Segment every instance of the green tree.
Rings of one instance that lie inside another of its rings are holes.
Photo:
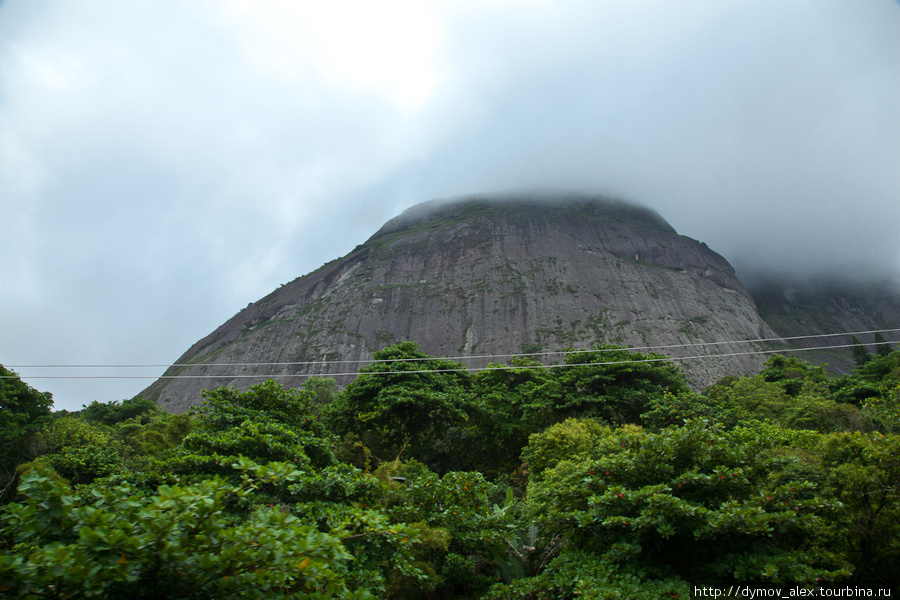
[[[789,357],[777,354],[768,359],[760,373],[766,382],[777,383],[782,387],[788,396],[796,397],[806,388],[819,384],[826,384],[828,377],[823,366],[814,366],[796,357]]]
[[[132,456],[145,458],[158,457],[166,451],[178,446],[194,427],[191,413],[174,414],[163,411],[154,411],[147,417],[146,413],[117,423],[112,430],[112,435],[123,443],[130,452]]]
[[[329,406],[329,419],[335,431],[341,434],[349,433],[361,438],[379,460],[391,460],[403,453],[404,457],[414,458],[440,470],[448,470],[461,461],[468,461],[457,442],[467,436],[468,420],[475,407],[471,392],[471,377],[461,363],[432,357],[419,351],[416,342],[404,342],[373,353],[375,362],[362,369],[360,375],[342,392],[340,399]]]
[[[53,419],[46,424],[37,438],[36,451],[40,455],[35,461],[50,467],[71,484],[84,484],[115,474],[124,474],[131,471],[123,444],[111,436],[109,428],[90,423],[76,416],[67,415]]]
[[[0,555],[0,592],[21,599],[83,597],[153,599],[176,598],[194,599],[219,598],[371,598],[364,590],[351,591],[346,582],[347,565],[352,559],[337,538],[300,524],[297,518],[278,508],[261,509],[237,524],[225,511],[228,498],[246,496],[259,484],[289,481],[296,474],[289,465],[274,464],[264,467],[242,460],[242,483],[235,485],[215,477],[190,486],[162,486],[148,494],[129,485],[93,486],[77,492],[39,468],[24,476],[20,491],[26,501],[8,506],[3,518],[6,533],[20,543],[14,552]]]
[[[492,477],[513,472],[520,462],[518,458],[530,435],[572,417],[592,418],[611,423],[636,423],[666,395],[689,393],[686,378],[679,368],[662,355],[632,353],[615,346],[603,346],[589,352],[570,352],[566,354],[564,365],[547,367],[528,358],[515,358],[509,366],[494,364],[473,377],[474,391],[478,404],[473,432],[476,442],[473,454],[478,457],[476,466]]]
[[[851,336],[852,352],[853,358],[857,368],[861,367],[867,363],[871,358],[871,354],[867,348],[863,345],[857,337],[854,335]]]
[[[741,418],[739,411],[734,404],[720,395],[712,396],[700,394],[690,391],[675,394],[666,392],[666,393],[652,397],[645,412],[641,416],[641,424],[649,429],[657,431],[670,426],[679,426],[688,419],[701,419],[724,424],[728,427],[733,427]],[[723,382],[717,385],[727,385]],[[738,379],[733,378],[732,383]]]
[[[876,355],[881,356],[888,356],[892,351],[890,343],[888,343],[880,332],[876,332],[874,339],[875,343]]]
[[[836,541],[837,546],[854,566],[852,578],[855,582],[900,587],[900,459],[900,436],[872,433],[867,435],[842,433],[827,436],[820,443],[816,451],[821,454],[825,476],[823,489],[839,502],[829,516],[830,529]]]
[[[39,392],[21,380],[18,374],[0,365],[0,502],[4,501],[15,488],[17,477],[17,466],[33,458],[31,440],[49,418],[53,404],[51,393]]]
[[[336,380],[330,377],[317,377],[313,376],[305,380],[302,385],[302,389],[306,390],[312,393],[312,398],[314,403],[319,406],[324,406],[330,404],[336,397],[338,392],[338,388]]]
[[[883,424],[885,430],[894,433],[900,433],[900,384],[896,384],[892,390],[886,391],[881,395],[867,398],[862,405],[862,410],[866,415],[871,415],[874,420]]]
[[[513,513],[510,509],[513,501],[509,496],[501,509],[494,501],[499,490],[479,473],[454,471],[438,475],[416,460],[386,462],[374,473],[382,483],[384,512],[392,522],[417,524],[423,528],[420,535],[431,542],[426,551],[418,553],[419,567],[430,575],[427,581],[400,589],[396,587],[392,590],[398,597],[419,598],[441,598],[454,597],[464,590],[466,598],[476,596],[495,581],[495,566],[491,561],[492,557],[502,555],[511,539],[515,537]]]
[[[879,355],[872,356],[852,373],[836,380],[831,383],[832,397],[837,401],[860,405],[868,399],[873,398],[883,399],[887,397],[896,384],[900,383],[900,351],[895,351],[885,356]]]
[[[828,385],[820,379],[816,368],[811,378],[773,378],[769,370],[770,381],[762,374],[729,379],[706,390],[706,396],[709,402],[716,406],[726,408],[725,412],[719,413],[722,422],[729,427],[741,422],[748,423],[767,420],[785,427],[816,430],[824,432],[837,431],[870,431],[877,427],[878,423],[855,406],[835,401],[831,396]]]
[[[529,442],[522,454],[522,459],[527,465],[530,482],[540,481],[544,472],[565,460],[576,460],[586,458],[597,451],[596,445],[603,439],[610,428],[592,419],[569,418],[563,422],[552,425],[542,432],[530,436]]]
[[[531,434],[540,431],[555,421],[552,411],[543,409],[546,405],[544,401],[546,386],[553,383],[553,374],[536,361],[523,357],[513,358],[509,365],[493,364],[473,376],[473,389],[478,409],[470,420],[474,426],[473,466],[491,477],[514,472],[520,465],[519,457]]]
[[[271,379],[242,392],[234,388],[226,387],[204,392],[204,401],[193,420],[193,429],[183,440],[168,464],[176,473],[215,474],[226,476],[232,474],[231,464],[242,456],[258,462],[289,462],[302,470],[323,468],[334,463],[333,446],[335,439],[319,420],[310,392],[295,389],[287,390]]]
[[[151,415],[161,411],[153,402],[140,397],[118,401],[113,401],[106,403],[94,401],[84,407],[79,414],[85,421],[111,426],[130,419],[138,418],[145,422],[150,420]]]
[[[529,508],[549,535],[564,536],[561,552],[541,575],[513,586],[499,588],[495,596],[526,597],[528,592],[558,597],[626,597],[629,585],[645,584],[684,597],[685,583],[738,581],[763,583],[833,581],[849,575],[850,566],[830,544],[826,515],[840,505],[821,488],[820,466],[812,452],[820,434],[794,432],[763,423],[727,431],[720,426],[696,420],[652,434],[632,426],[588,431],[595,440],[579,445],[586,450],[553,464],[529,484]],[[546,434],[533,436],[528,451],[554,456]],[[590,580],[571,566],[581,563],[591,574]]]
[[[642,414],[649,408],[652,399],[666,393],[676,394],[689,391],[687,380],[682,370],[665,356],[653,353],[633,353],[612,345],[605,345],[589,352],[570,352],[566,354],[564,367],[553,369],[556,390],[546,386],[547,398],[554,404],[549,407],[554,417],[552,422],[558,422],[570,417],[591,417],[613,424],[639,423]]]

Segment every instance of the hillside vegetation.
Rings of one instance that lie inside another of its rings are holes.
[[[78,413],[50,413],[50,396],[28,387],[5,369],[0,384],[2,527],[0,531],[0,594],[13,598],[551,598],[689,598],[694,585],[872,586],[896,592],[900,579],[900,352],[883,343],[874,356],[858,352],[858,368],[839,378],[796,358],[776,355],[757,374],[725,377],[700,393],[691,390],[681,369],[661,355],[631,353],[611,345],[567,354],[563,363],[548,368],[521,357],[472,373],[454,361],[423,354],[415,343],[405,342],[382,349],[358,378],[341,390],[330,378],[309,378],[301,389],[286,389],[271,380],[244,391],[226,387],[204,392],[202,405],[187,414],[170,414],[143,399],[91,404]]]

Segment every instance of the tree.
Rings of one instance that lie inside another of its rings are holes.
[[[870,416],[860,411],[856,406],[836,401],[830,394],[828,384],[819,380],[818,368],[814,368],[810,378],[785,378],[773,377],[770,369],[756,375],[731,378],[706,390],[704,404],[716,408],[710,412],[710,417],[730,427],[742,423],[767,420],[785,427],[800,429],[811,429],[823,432],[838,431],[870,431],[878,425]],[[774,381],[769,381],[763,373],[767,374]]]
[[[117,423],[111,430],[110,434],[117,440],[121,441],[132,460],[146,462],[161,458],[164,453],[180,445],[185,437],[191,432],[193,425],[193,419],[191,413],[174,414],[159,410],[141,414]]]
[[[867,348],[863,345],[857,337],[855,335],[851,336],[852,352],[853,358],[857,368],[861,367],[871,359],[871,354]]]
[[[886,398],[900,380],[900,351],[894,351],[885,356],[879,355],[871,356],[852,373],[833,381],[831,385],[832,395],[835,400],[860,405],[870,398]]]
[[[0,365],[0,503],[4,500],[15,487],[17,466],[33,458],[29,442],[49,418],[53,404],[51,394],[47,392],[39,392],[21,380],[18,374]]]
[[[651,399],[647,410],[641,416],[641,423],[644,427],[656,431],[672,426],[679,426],[686,421],[692,419],[704,419],[710,422],[722,423],[728,427],[733,427],[740,418],[740,411],[733,403],[719,395],[715,396],[699,394],[692,391],[688,391],[676,394],[668,393],[655,396]],[[726,386],[724,381],[717,386]]]
[[[888,356],[892,351],[890,343],[888,343],[880,332],[876,332],[874,340],[875,344],[876,354],[879,356]]]
[[[900,585],[900,502],[900,436],[875,433],[866,435],[841,433],[824,437],[817,447],[825,474],[823,489],[839,502],[829,517],[831,531],[837,546],[854,566],[852,580],[858,582],[886,584],[892,588]]]
[[[432,576],[397,597],[407,598],[440,598],[455,597],[454,588],[464,587],[472,591],[485,588],[494,582],[494,566],[487,558],[503,552],[514,524],[508,504],[503,510],[490,502],[498,490],[478,472],[451,471],[440,476],[416,460],[386,462],[374,473],[383,484],[385,512],[392,522],[416,524],[423,528],[420,535],[431,541],[429,549],[420,553],[420,567]],[[398,482],[394,478],[399,476],[404,481]]]
[[[862,405],[862,411],[876,420],[883,424],[885,430],[894,433],[900,433],[900,383],[894,385],[893,390],[886,390],[883,395],[867,398]]]
[[[21,545],[21,550],[0,555],[0,592],[19,598],[61,598],[84,597],[149,599],[180,598],[190,599],[221,598],[372,598],[364,590],[352,591],[346,584],[347,565],[352,559],[337,538],[301,524],[296,517],[277,508],[261,509],[242,522],[235,522],[225,510],[229,498],[249,495],[261,483],[287,482],[296,474],[288,464],[261,466],[242,460],[242,481],[237,486],[217,477],[188,486],[162,486],[148,494],[128,484],[92,487],[79,493],[39,468],[25,475],[20,490],[26,501],[8,506],[3,518],[6,533]]]
[[[828,378],[823,366],[814,366],[796,357],[788,357],[777,354],[768,359],[760,373],[766,382],[778,383],[790,397],[797,397],[802,390],[816,384],[824,384]]]
[[[522,459],[527,465],[530,483],[541,480],[544,472],[565,460],[576,460],[580,458],[586,458],[595,451],[597,443],[608,431],[608,427],[592,419],[583,419],[571,418],[553,425],[542,432],[530,436],[528,444],[522,454]]]
[[[520,463],[519,456],[529,436],[569,418],[593,418],[609,423],[639,423],[643,413],[656,408],[656,403],[667,395],[690,393],[682,371],[662,355],[631,353],[616,346],[607,345],[588,352],[570,352],[566,354],[565,365],[546,366],[525,357],[514,358],[508,366],[494,364],[472,377],[478,409],[474,428],[476,467],[492,477],[513,472]]]
[[[550,410],[544,410],[547,385],[553,381],[553,373],[537,361],[524,357],[512,358],[509,365],[493,364],[473,376],[473,389],[478,409],[470,420],[474,425],[474,438],[473,465],[485,474],[493,477],[515,471],[520,465],[519,457],[531,434],[540,431],[553,422],[554,417]]]
[[[304,381],[301,387],[313,394],[313,402],[320,407],[331,403],[337,397],[337,383],[335,379],[330,377],[315,377],[310,377]]]
[[[404,342],[373,353],[375,362],[362,369],[360,375],[342,392],[340,399],[329,406],[329,419],[334,429],[341,434],[350,433],[362,438],[374,455],[381,460],[393,459],[403,453],[405,457],[414,458],[440,470],[448,470],[459,456],[451,441],[460,435],[475,407],[471,392],[471,377],[461,363],[432,357],[419,351],[416,342]]]
[[[146,423],[153,414],[160,411],[152,401],[139,397],[105,403],[94,401],[84,407],[80,412],[80,416],[87,421],[111,426],[130,419],[139,418]]]
[[[231,465],[240,456],[259,462],[290,462],[300,469],[320,469],[334,463],[333,446],[335,439],[319,420],[309,392],[295,389],[287,390],[272,379],[242,392],[234,388],[224,387],[204,392],[204,401],[193,421],[193,430],[183,440],[169,463],[171,468],[178,473],[232,475]]]
[[[796,432],[761,423],[726,431],[722,426],[696,420],[652,434],[634,426],[577,428],[568,422],[557,431],[532,436],[527,452],[545,458],[546,469],[528,484],[529,511],[549,536],[562,536],[561,552],[538,577],[509,586],[499,586],[489,598],[572,597],[660,597],[659,590],[685,598],[685,583],[703,581],[711,584],[737,581],[761,583],[835,581],[850,574],[850,566],[832,542],[826,519],[840,504],[821,487],[821,470],[812,451],[820,434]],[[629,586],[641,588],[644,583],[655,592],[631,595]],[[579,449],[566,459],[558,459],[570,452],[574,441]]]
[[[97,425],[75,416],[67,415],[53,419],[45,425],[37,438],[36,452],[40,454],[36,461],[49,466],[71,484],[88,484],[96,479],[127,471],[125,448],[121,442],[110,435],[110,428]]]
[[[668,357],[653,353],[632,353],[613,345],[603,345],[590,352],[570,352],[566,354],[565,361],[566,366],[552,370],[557,387],[555,393],[547,394],[555,404],[549,408],[554,416],[553,422],[558,422],[570,417],[591,417],[614,424],[639,423],[641,415],[648,409],[652,398],[667,393],[676,394],[689,391],[687,380],[682,370],[671,362]]]

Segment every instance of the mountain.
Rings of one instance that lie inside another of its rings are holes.
[[[827,364],[832,373],[848,373],[855,367],[851,352],[843,348],[812,350],[808,349],[851,344],[851,335],[834,336],[838,332],[858,332],[895,329],[883,335],[888,341],[895,342],[900,336],[900,294],[893,282],[851,282],[838,280],[822,281],[792,281],[781,278],[762,278],[748,283],[748,287],[757,305],[759,313],[778,335],[788,339],[791,347],[807,349],[802,354],[803,359],[816,364]],[[860,341],[868,345],[870,351],[875,351],[873,334],[858,334]]]
[[[521,197],[477,198],[421,203],[388,222],[368,240],[347,255],[285,285],[246,308],[191,347],[162,377],[141,394],[178,413],[201,401],[200,389],[228,385],[244,388],[271,376],[289,386],[299,385],[307,374],[335,376],[346,381],[379,349],[399,341],[414,340],[431,356],[477,356],[464,362],[472,368],[506,360],[511,354],[544,353],[609,343],[632,347],[660,347],[656,351],[677,356],[714,355],[682,362],[692,381],[699,388],[723,376],[756,370],[766,357],[742,352],[772,348],[772,344],[682,346],[688,344],[771,338],[776,335],[758,314],[754,301],[725,259],[700,242],[678,234],[660,215],[649,209],[596,196]],[[561,358],[559,354],[536,356],[547,363]]]

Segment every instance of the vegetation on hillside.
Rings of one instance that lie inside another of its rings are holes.
[[[50,413],[51,399],[3,369],[0,383],[0,486],[3,490],[0,541],[0,595],[17,598],[522,598],[689,598],[693,585],[778,584],[817,586],[864,585],[896,590],[900,577],[900,352],[883,345],[851,374],[837,378],[794,357],[773,356],[758,374],[725,378],[701,393],[691,391],[680,368],[656,354],[636,354],[611,346],[571,354],[550,369],[523,357],[473,373],[457,362],[422,354],[411,341],[385,348],[354,382],[341,391],[329,379],[312,379],[299,389],[285,389],[272,380],[243,392],[227,387],[204,392],[205,403],[191,414],[171,415],[140,399],[87,406],[77,414]]]

